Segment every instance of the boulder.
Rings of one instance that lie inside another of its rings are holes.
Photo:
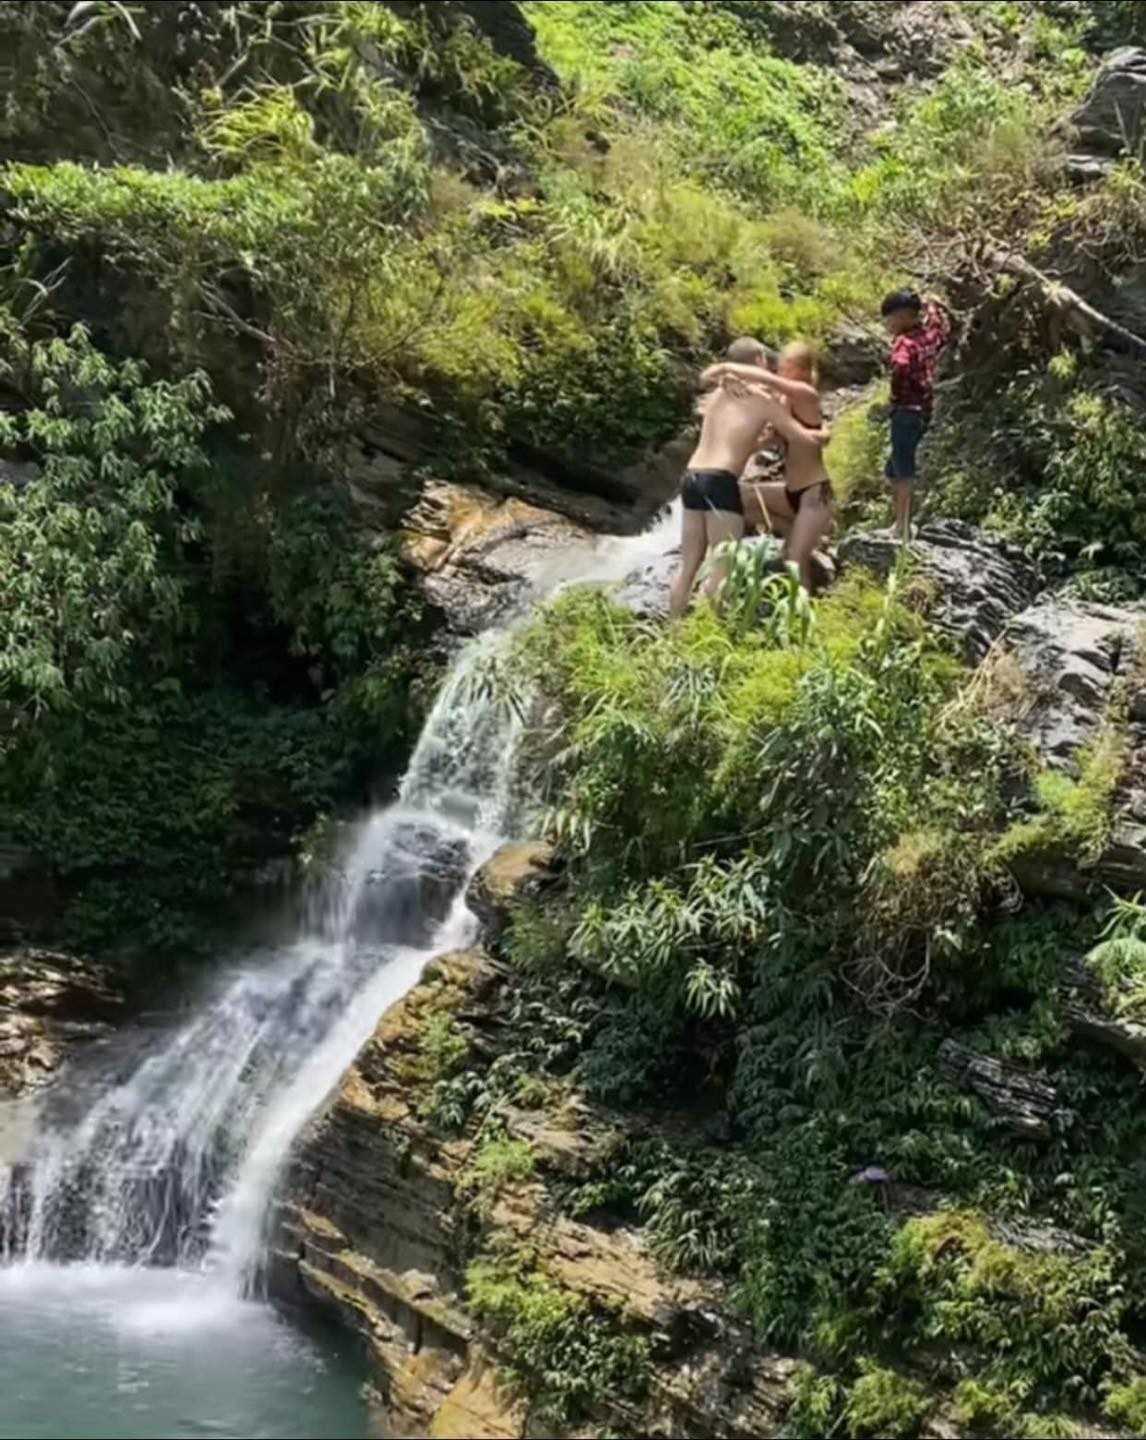
[[[1064,976],[1067,997],[1066,1014],[1072,1033],[1080,1039],[1117,1053],[1140,1069],[1146,1072],[1146,1025],[1126,1014],[1119,1013],[1111,1007],[1097,979],[1084,960],[1076,958],[1068,963]],[[1133,990],[1128,984],[1126,990],[1128,998]]]
[[[552,846],[543,842],[524,842],[504,846],[476,873],[467,892],[467,903],[482,924],[486,940],[491,943],[503,933],[514,903],[540,895],[555,882],[556,852]]]
[[[605,468],[588,455],[570,456],[530,446],[523,441],[511,445],[508,460],[480,486],[457,487],[470,503],[479,498],[487,509],[507,499],[526,503],[536,511],[565,520],[590,533],[638,534],[679,489],[680,478],[695,441],[695,432],[688,428],[658,446],[634,454],[629,463]],[[379,401],[372,406],[368,422],[361,423],[348,441],[342,470],[344,483],[365,525],[386,532],[401,528],[424,496],[433,514],[452,489],[445,481],[425,478],[426,471],[442,458],[443,422],[433,411]]]
[[[476,487],[429,481],[417,503],[402,522],[402,558],[420,579],[421,589],[455,634],[473,634],[495,623],[528,595],[535,577],[557,553],[591,541],[593,533],[558,514],[516,499],[507,499]]]
[[[1029,688],[1024,727],[1046,763],[1058,769],[1073,769],[1079,749],[1095,738],[1113,700],[1116,682],[1134,677],[1139,630],[1146,622],[1146,612],[1095,605],[1051,596],[1017,616],[1006,629],[1006,646],[1020,666]],[[1143,695],[1141,683],[1135,683],[1133,700],[1141,706]]]
[[[1070,126],[1077,138],[1077,149],[1085,155],[1119,156],[1126,152],[1137,153],[1143,133],[1146,108],[1146,48],[1125,47],[1114,51],[1104,61],[1090,93],[1070,118]]]
[[[351,932],[359,943],[422,946],[430,944],[438,927],[446,920],[463,884],[471,860],[467,840],[428,823],[400,822],[387,835],[384,851],[363,877],[354,910]]]
[[[914,572],[935,592],[928,619],[953,640],[970,663],[982,661],[1011,618],[1031,604],[1038,589],[1037,575],[1016,549],[990,539],[968,524],[947,520],[921,526],[909,549]],[[894,534],[890,532],[852,532],[838,547],[839,568],[861,567],[885,579],[900,561],[901,544]]]
[[[822,366],[825,377],[838,386],[865,386],[884,372],[887,362],[887,340],[870,328],[848,321],[841,324],[829,336],[824,346]]]
[[[1084,869],[1069,856],[1051,853],[1027,856],[1015,867],[1018,880],[1029,893],[1081,901],[1105,888],[1127,895],[1146,888],[1146,668],[1143,664],[1144,609],[1107,607],[1050,596],[1012,620],[1004,641],[1026,685],[1021,704],[1021,724],[1045,765],[1068,774],[1077,773],[1079,753],[1107,725],[1117,725],[1126,744],[1128,761],[1116,800],[1111,841],[1100,861]]]
[[[664,619],[668,616],[670,588],[679,563],[679,548],[674,548],[649,561],[629,575],[614,592],[612,598],[619,605],[643,619]]]

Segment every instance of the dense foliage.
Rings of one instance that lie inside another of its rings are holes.
[[[390,629],[403,602],[394,559],[364,547],[333,502],[302,493],[270,510],[243,515],[240,545],[225,459],[210,453],[211,439],[228,418],[202,372],[174,381],[151,379],[139,363],[110,361],[79,327],[63,338],[34,338],[9,310],[4,313],[0,379],[16,403],[0,420],[0,445],[19,457],[15,483],[0,486],[0,826],[53,869],[69,896],[64,928],[75,941],[142,948],[185,945],[202,932],[200,909],[216,906],[247,868],[286,852],[310,820],[357,792],[404,726],[406,668]]]
[[[989,262],[1000,242],[1130,308],[1143,250],[1141,156],[1128,155],[1087,188],[1072,181],[1057,120],[1088,85],[1099,46],[1143,39],[1142,6],[1118,3],[932,5],[925,35],[905,5],[854,0],[523,4],[538,54],[508,53],[466,6],[356,3],[3,3],[0,41],[0,839],[32,850],[62,885],[68,938],[155,951],[206,939],[202,917],[262,859],[288,854],[319,816],[361,802],[405,741],[421,622],[394,544],[364,526],[345,477],[395,412],[424,421],[410,473],[480,478],[495,488],[523,460],[559,483],[611,495],[615,471],[681,427],[695,364],[740,331],[771,341],[871,336],[880,293],[905,279],[948,291],[964,342],[930,443],[931,507],[1007,534],[1084,595],[1138,596],[1146,558],[1141,385],[1045,294]],[[1012,869],[1034,850],[1069,851],[1085,865],[1104,848],[1126,756],[1110,731],[1079,759],[1077,780],[1040,773],[982,673],[974,685],[927,627],[928,596],[905,565],[886,589],[851,578],[814,607],[796,586],[739,557],[722,614],[703,608],[674,630],[639,622],[598,595],[567,594],[523,636],[512,674],[537,705],[528,758],[568,868],[564,890],[517,911],[504,946],[516,974],[503,1054],[474,1055],[457,1015],[430,1015],[411,1077],[434,1124],[475,1140],[463,1201],[478,1233],[503,1185],[545,1182],[567,1214],[623,1217],[666,1267],[719,1277],[760,1340],[803,1357],[786,1426],[792,1435],[915,1435],[936,1413],[975,1434],[1052,1436],[1098,1414],[1140,1431],[1143,1126],[1137,1075],[1067,1048],[1063,956],[1082,953],[1112,1010],[1140,1018],[1146,989],[1146,930],[1140,909],[1019,911]],[[492,1245],[468,1261],[468,1297],[507,1371],[552,1426],[582,1424],[605,1389],[635,1404],[647,1384],[651,1340],[566,1292],[526,1249]],[[625,1138],[591,1175],[541,1178],[504,1116],[573,1090],[607,1106],[694,1115],[694,1138]],[[1058,1106],[1040,1147],[1009,1137],[987,1107],[943,1078],[942,1047],[951,1039],[1053,1077]],[[846,524],[884,515],[882,387],[873,382],[838,419],[828,458]],[[414,498],[397,485],[377,503],[394,529]],[[870,1167],[893,1173],[905,1200],[887,1205],[884,1181],[847,1182]],[[893,82],[864,59],[909,56]]]
[[[557,1077],[614,1106],[694,1111],[694,1141],[634,1140],[601,1159],[600,1173],[556,1190],[572,1215],[605,1212],[642,1225],[650,1247],[669,1267],[725,1276],[762,1340],[808,1357],[789,1420],[791,1435],[914,1435],[939,1405],[976,1434],[1073,1435],[1076,1416],[1109,1402],[1112,1417],[1134,1405],[1138,1311],[1131,1278],[1142,1253],[1137,1178],[1146,1137],[1129,1068],[1067,1047],[1065,957],[1100,939],[1092,915],[1016,909],[1008,865],[1029,846],[1072,851],[1085,864],[1105,842],[1120,760],[1105,740],[1083,759],[1077,783],[1037,774],[986,672],[972,685],[926,630],[927,595],[902,571],[886,589],[854,578],[805,615],[793,600],[779,604],[768,626],[744,632],[733,603],[721,617],[702,609],[672,631],[638,621],[594,593],[573,593],[554,604],[520,643],[518,681],[541,695],[531,747],[552,802],[543,819],[569,862],[563,896],[521,908],[506,943],[522,984],[523,1049],[498,1061],[512,1073]],[[955,1033],[960,1044],[1054,1077],[1060,1106],[1040,1146],[1010,1137],[991,1110],[944,1078],[941,1047]],[[1141,908],[1123,905],[1090,963],[1121,1014],[1138,1013],[1144,968]],[[452,1085],[471,1099],[445,1121],[458,1126],[515,1094],[461,1068]],[[883,1174],[924,1202],[903,1214],[881,1202]],[[704,1140],[711,1111],[723,1113],[733,1143]]]

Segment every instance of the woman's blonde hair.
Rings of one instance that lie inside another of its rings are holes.
[[[798,340],[789,343],[780,351],[779,364],[788,363],[808,376],[810,383],[818,389],[820,384],[819,357],[816,348],[806,341]]]

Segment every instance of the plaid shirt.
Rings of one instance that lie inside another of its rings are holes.
[[[929,417],[934,407],[934,392],[939,359],[950,341],[953,328],[950,312],[935,302],[928,304],[919,325],[894,339],[891,354],[891,386],[893,407],[918,411]]]

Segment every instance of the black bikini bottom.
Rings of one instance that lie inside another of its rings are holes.
[[[813,495],[818,496],[818,503],[825,505],[831,503],[832,495],[830,483],[826,481],[822,481],[800,490],[785,489],[785,493],[788,503],[794,514],[798,514],[802,503],[806,497]]]

